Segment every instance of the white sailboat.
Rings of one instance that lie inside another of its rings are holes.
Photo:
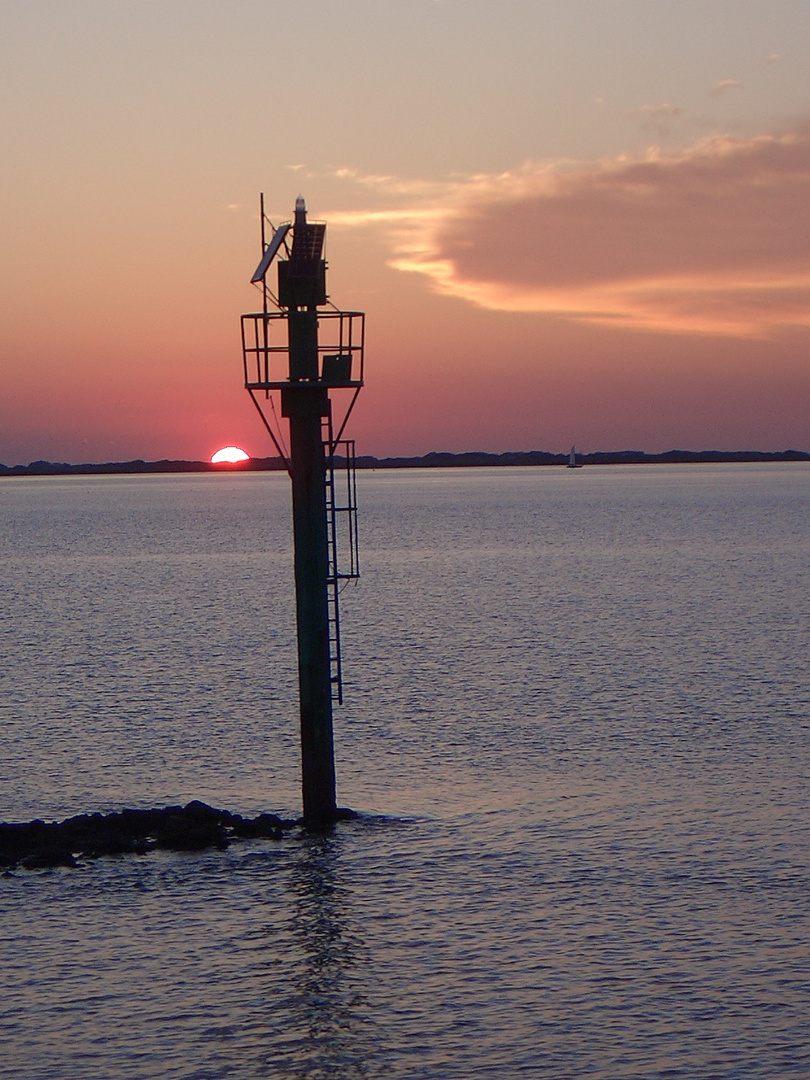
[[[569,455],[568,463],[566,467],[569,468],[583,468],[582,464],[577,464],[576,457],[575,446],[572,445]]]

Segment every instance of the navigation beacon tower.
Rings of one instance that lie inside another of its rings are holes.
[[[262,287],[263,310],[241,316],[245,385],[291,478],[297,625],[304,823],[311,827],[324,827],[337,818],[333,733],[333,700],[343,703],[338,593],[343,580],[359,577],[354,442],[341,437],[364,380],[364,313],[339,311],[327,298],[324,252],[325,223],[308,222],[304,198],[296,199],[294,221],[280,224],[267,244],[263,194],[260,199],[262,258],[250,281]],[[287,453],[274,400],[279,393],[282,417],[289,423],[289,449]],[[277,254],[277,296],[267,284],[267,274]],[[343,398],[342,418],[333,414],[332,392]]]

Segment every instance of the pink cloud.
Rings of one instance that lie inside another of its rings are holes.
[[[414,202],[384,223],[395,251],[391,266],[428,276],[435,291],[495,310],[553,313],[564,318],[659,332],[761,337],[785,326],[810,327],[810,129],[737,141],[728,137],[709,139],[679,153],[626,157],[591,164],[527,165],[521,171],[451,182],[443,195]]]
[[[730,90],[739,88],[740,84],[736,79],[728,79],[720,80],[714,85],[712,93],[716,96],[722,95],[723,94]]]

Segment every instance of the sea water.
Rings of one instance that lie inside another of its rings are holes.
[[[301,834],[198,854],[156,853],[87,862],[75,869],[13,873],[0,879],[0,1076],[22,1080],[337,1078],[765,1078],[806,1076],[810,1071],[810,704],[809,699],[810,466],[771,464],[377,471],[359,475],[362,579],[341,595],[346,704],[335,711],[339,800],[363,815],[321,838]],[[0,483],[0,820],[57,819],[83,812],[203,800],[240,813],[300,813],[295,651],[288,480],[278,473],[221,475],[4,478]]]

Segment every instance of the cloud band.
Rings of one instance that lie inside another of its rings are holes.
[[[624,157],[587,165],[565,162],[549,165],[526,164],[520,171],[466,178],[442,187],[415,185],[410,200],[407,185],[389,178],[370,178],[366,182],[400,202],[398,208],[342,217],[342,224],[375,223],[386,230],[392,247],[392,267],[425,275],[435,290],[490,309],[555,314],[565,318],[658,332],[763,337],[782,326],[810,326],[810,130],[801,130],[738,141],[727,137],[705,140],[675,155],[652,151],[640,159]]]

